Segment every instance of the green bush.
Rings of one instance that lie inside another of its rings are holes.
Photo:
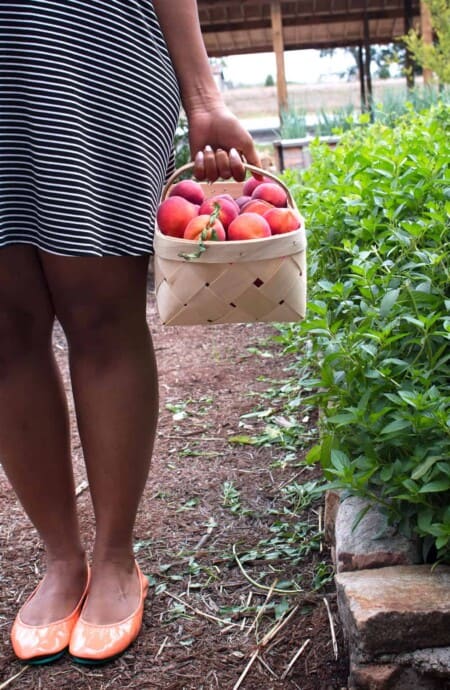
[[[450,107],[441,105],[421,114],[407,113],[393,128],[381,123],[347,132],[335,150],[315,143],[313,165],[304,172],[287,171],[284,179],[293,191],[308,228],[309,296],[308,317],[302,324],[279,326],[280,340],[297,355],[298,386],[320,409],[320,440],[307,455],[310,462],[320,462],[331,485],[379,502],[402,531],[422,537],[424,559],[450,562],[450,132]]]
[[[190,161],[190,154],[187,119],[183,116],[180,116],[174,138],[174,145],[175,167],[178,168],[184,165]],[[188,177],[187,173],[186,177]]]
[[[381,100],[374,101],[373,114],[375,120],[390,126],[395,126],[397,120],[402,116],[413,110],[416,112],[420,112],[440,103],[450,103],[450,90],[446,87],[439,88],[433,85],[425,85],[410,90],[406,88],[390,91],[386,91]]]
[[[351,104],[334,110],[330,113],[323,109],[320,110],[318,116],[318,121],[315,130],[315,136],[329,136],[338,133],[340,134],[353,126],[355,117],[354,112],[354,106]]]
[[[306,116],[306,110],[293,107],[291,107],[284,112],[281,119],[280,132],[281,139],[300,138],[305,138],[308,134],[308,130]]]

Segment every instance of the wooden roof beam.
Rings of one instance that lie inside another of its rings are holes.
[[[362,37],[348,38],[344,38],[316,40],[307,42],[303,41],[289,44],[285,43],[285,52],[297,50],[348,47],[353,46],[357,46],[361,43]],[[210,57],[226,57],[226,55],[247,55],[251,52],[252,54],[271,52],[271,46],[265,45],[260,47],[252,45],[251,51],[247,46],[239,48],[237,47],[230,48],[229,50],[222,45],[219,49],[209,49],[208,53]],[[382,35],[376,37],[376,44],[387,44],[392,43],[392,34]]]
[[[340,23],[345,24],[364,21],[364,12],[352,12],[325,16],[307,16],[303,17],[295,16],[283,15],[283,26],[311,26]],[[246,30],[271,29],[271,20],[259,19],[254,20],[248,19],[245,22],[233,21],[203,25],[202,30],[204,34],[213,33],[230,33],[241,30]],[[368,17],[369,21],[373,20],[402,18],[404,16],[402,10],[387,10],[383,11],[368,11]]]

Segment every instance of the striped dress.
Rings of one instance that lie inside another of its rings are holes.
[[[178,120],[180,101],[176,78],[151,0],[0,0],[0,248],[14,243],[24,243],[55,254],[70,256],[135,256],[151,253],[156,208],[171,162],[174,134]]]

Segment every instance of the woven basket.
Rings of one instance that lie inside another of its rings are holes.
[[[168,237],[155,228],[155,288],[157,309],[162,323],[166,325],[198,325],[232,323],[273,322],[291,322],[300,320],[305,316],[306,296],[306,242],[304,221],[301,228],[295,231],[267,238],[241,241],[204,241],[205,251],[197,258],[189,260],[180,255],[194,252],[199,245],[197,241]],[[202,184],[206,197],[226,193],[236,198],[242,194],[243,183],[231,181]],[[248,170],[270,178],[283,187],[287,194],[289,207],[295,208],[295,203],[287,187],[275,175],[246,164]],[[168,196],[171,187],[180,174],[192,168],[193,164],[189,163],[176,171],[169,180],[163,192],[162,201]]]

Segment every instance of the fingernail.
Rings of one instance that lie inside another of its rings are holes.
[[[199,151],[195,156],[195,162],[198,163],[202,163],[204,158],[203,152],[201,151]]]
[[[212,152],[213,150],[211,146],[210,145],[206,145],[204,148],[204,150],[208,152]]]
[[[238,149],[232,148],[229,151],[229,155],[235,157],[240,158],[240,156],[237,150]]]

